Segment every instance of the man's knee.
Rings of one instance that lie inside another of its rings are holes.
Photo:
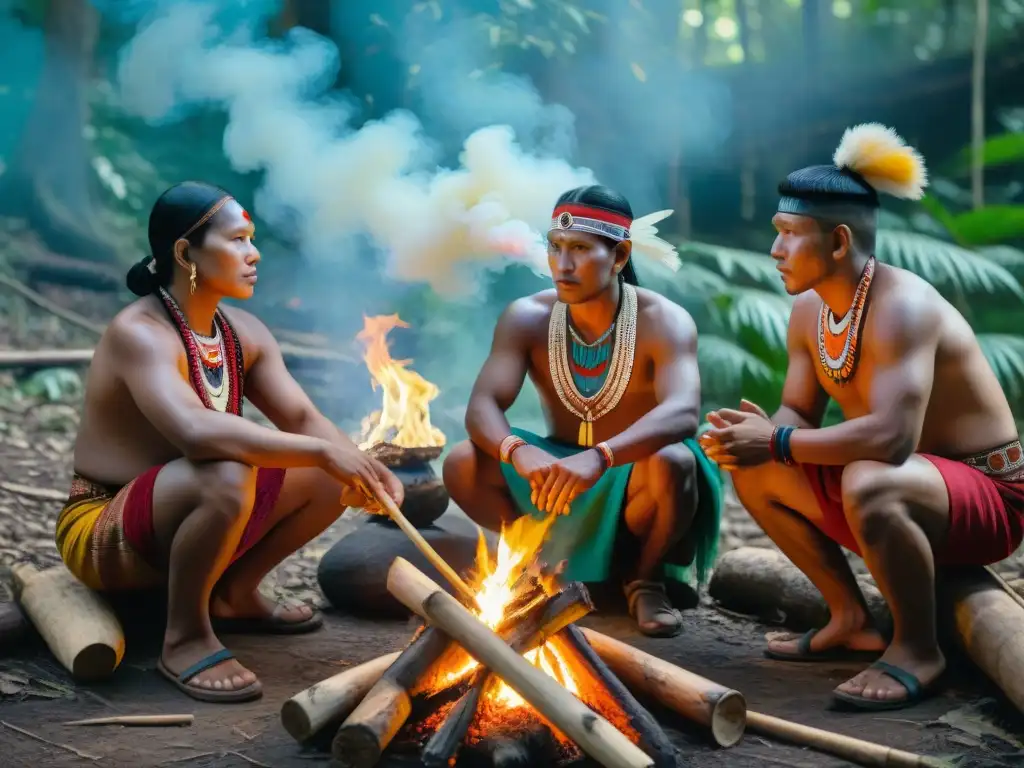
[[[477,449],[471,441],[465,440],[455,445],[446,456],[442,466],[442,476],[445,487],[451,496],[456,499],[472,489],[475,484],[474,480],[478,471],[478,464]]]
[[[841,481],[841,489],[844,513],[852,531],[860,540],[869,545],[879,540],[893,523],[895,517],[905,514],[901,505],[892,502],[898,501],[899,494],[894,475],[897,468],[890,464],[872,461],[858,461],[845,466]]]
[[[196,465],[196,471],[201,507],[215,510],[220,514],[235,519],[239,517],[248,516],[254,503],[257,477],[257,470],[253,467],[239,462],[229,461],[218,461]]]
[[[742,506],[753,514],[759,513],[773,497],[772,490],[772,465],[766,464],[734,470],[729,474],[736,495]]]
[[[691,492],[695,489],[697,466],[695,457],[687,447],[680,445],[670,445],[660,449],[647,460],[648,491],[656,498],[669,493]]]

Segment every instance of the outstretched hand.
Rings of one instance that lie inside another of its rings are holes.
[[[699,441],[707,456],[725,471],[733,471],[741,467],[757,466],[774,460],[769,447],[775,426],[762,408],[747,400],[742,400],[740,410],[722,409],[708,413],[707,420],[712,427],[700,436]]]

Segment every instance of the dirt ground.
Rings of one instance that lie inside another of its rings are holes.
[[[128,638],[128,652],[113,681],[96,686],[75,686],[41,645],[33,644],[0,662],[0,668],[9,676],[31,680],[30,689],[55,699],[23,694],[0,701],[0,745],[5,766],[69,768],[87,763],[128,768],[169,765],[190,768],[244,768],[248,765],[288,768],[330,763],[328,754],[294,744],[279,722],[280,704],[298,691],[353,664],[405,646],[412,630],[406,621],[377,622],[329,613],[323,630],[307,636],[287,638],[232,637],[228,645],[263,678],[264,698],[249,704],[220,706],[195,702],[183,696],[154,671],[159,632],[136,629]],[[797,665],[768,661],[760,655],[764,627],[703,607],[687,612],[686,634],[674,639],[658,640],[639,637],[623,616],[601,615],[589,618],[585,623],[743,693],[750,709],[922,754],[955,758],[960,768],[993,768],[1021,764],[1022,727],[1000,721],[1010,710],[969,668],[952,676],[947,690],[915,708],[894,713],[854,714],[828,710],[829,690],[858,669],[846,664]],[[702,731],[669,713],[652,710],[678,746],[680,766],[759,768],[778,765],[799,768],[845,766],[848,762],[748,733],[740,744],[728,750],[713,750]],[[174,728],[84,728],[62,725],[71,719],[127,714],[195,713],[194,725]],[[129,608],[141,625],[157,615],[146,608]],[[395,759],[380,763],[385,767],[409,763]]]

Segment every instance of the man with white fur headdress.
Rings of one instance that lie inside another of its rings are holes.
[[[1009,405],[965,318],[930,285],[910,272],[877,262],[874,255],[879,191],[904,199],[920,199],[927,179],[923,159],[888,127],[867,123],[847,130],[830,164],[792,172],[780,186],[781,199],[773,221],[778,233],[771,252],[787,291],[796,296],[788,331],[789,364],[780,409],[771,417],[753,403],[708,414],[712,429],[700,438],[709,456],[731,472],[740,499],[762,528],[821,591],[831,611],[829,625],[801,636],[770,640],[766,654],[779,660],[810,661],[865,655],[877,659],[869,668],[833,691],[838,702],[865,709],[894,709],[911,705],[935,687],[946,663],[937,641],[935,575],[937,565],[986,565],[1011,556],[1024,537],[1024,455]],[[866,604],[840,546],[861,555],[892,611],[895,633],[888,644],[872,625]],[[820,427],[829,397],[840,406],[846,420],[837,426]]]
[[[524,514],[554,521],[543,555],[550,561],[567,560],[567,579],[600,583],[614,576],[623,578],[630,612],[644,634],[669,637],[682,631],[682,618],[670,602],[663,577],[685,582],[692,564],[699,582],[705,579],[716,552],[721,510],[719,473],[694,440],[699,419],[700,385],[696,359],[697,337],[694,322],[682,308],[657,293],[639,288],[631,257],[637,252],[677,268],[678,258],[673,247],[656,236],[655,224],[672,212],[664,211],[634,220],[628,200],[604,186],[587,186],[565,192],[554,206],[548,236],[548,261],[556,287],[511,303],[498,322],[490,355],[479,375],[467,409],[466,424],[470,439],[452,449],[444,464],[444,481],[453,499],[475,522],[494,530]],[[511,427],[505,414],[518,397],[528,374],[536,388],[549,421],[548,437]]]

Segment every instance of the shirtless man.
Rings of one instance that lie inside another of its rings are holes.
[[[936,638],[935,567],[947,564],[989,564],[1011,555],[1024,536],[1024,458],[1009,405],[967,322],[932,286],[909,272],[874,261],[878,191],[919,199],[927,178],[922,159],[890,130],[872,123],[847,130],[831,165],[796,170],[780,186],[781,201],[773,221],[778,232],[772,251],[787,292],[796,296],[788,331],[789,365],[780,408],[771,418],[751,403],[708,415],[714,428],[701,437],[709,456],[731,472],[739,498],[768,535],[821,591],[832,613],[828,626],[800,637],[769,642],[768,656],[804,662],[863,651],[881,659],[833,692],[838,702],[866,709],[893,709],[913,704],[935,685],[946,664]],[[867,608],[840,545],[861,555],[892,611],[895,633],[889,646],[871,625]],[[840,426],[820,427],[828,398],[835,398],[846,419]]]
[[[596,582],[607,579],[612,561],[628,560],[625,589],[631,613],[645,634],[668,637],[681,631],[681,617],[668,600],[662,578],[664,565],[686,566],[695,560],[700,581],[713,561],[720,516],[718,473],[693,439],[699,421],[700,385],[696,359],[697,335],[693,321],[682,308],[654,292],[637,288],[630,253],[650,248],[656,254],[665,241],[636,237],[649,229],[639,220],[631,241],[632,210],[624,197],[606,188],[593,185],[565,192],[555,207],[548,242],[549,263],[556,287],[511,303],[498,321],[490,354],[475,384],[465,419],[470,439],[454,447],[444,463],[444,481],[453,499],[474,521],[494,531],[524,513],[539,516],[559,514],[546,549],[567,560],[567,579]],[[511,428],[505,414],[518,396],[528,373],[548,416],[549,438]]]
[[[125,590],[167,585],[169,615],[158,670],[194,699],[222,702],[244,701],[261,696],[261,683],[222,646],[213,630],[287,633],[315,630],[323,619],[306,606],[275,605],[256,590],[267,571],[334,522],[346,505],[361,506],[387,494],[401,504],[402,485],[384,466],[366,456],[321,414],[286,370],[279,347],[263,323],[244,311],[219,306],[223,298],[246,300],[254,293],[258,257],[251,218],[231,196],[216,187],[190,181],[170,188],[157,200],[148,222],[152,256],[132,267],[127,284],[141,298],[118,313],[100,340],[88,375],[84,412],[75,450],[75,473],[69,499],[57,522],[56,543],[66,565],[82,582],[97,590]],[[260,426],[241,416],[243,394],[281,430]]]

